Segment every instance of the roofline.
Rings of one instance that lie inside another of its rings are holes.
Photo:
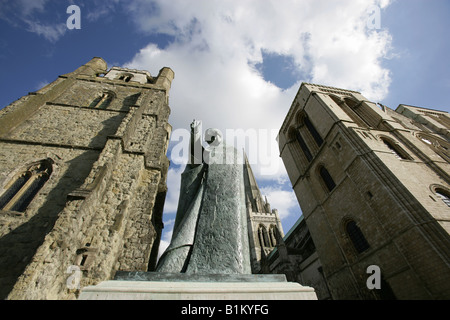
[[[280,128],[279,133],[284,128],[287,121],[287,117],[291,112],[294,107],[294,104],[304,86],[314,86],[320,89],[339,91],[345,92],[353,94],[358,94],[362,95],[362,93],[357,91],[351,90],[335,87],[317,84],[305,82],[302,82],[293,100],[285,118]],[[315,92],[313,89],[311,93]]]
[[[434,111],[445,113],[449,113],[446,111],[435,109],[434,109],[423,107],[415,106],[407,104],[401,104],[394,110],[396,111],[401,107],[403,106],[417,109],[421,109],[425,110]]]

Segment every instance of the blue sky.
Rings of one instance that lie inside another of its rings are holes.
[[[163,66],[171,67],[176,72],[170,95],[171,116],[170,122],[175,130],[189,127],[189,122],[195,118],[203,121],[204,128],[252,130],[258,134],[258,146],[265,150],[250,160],[260,187],[273,207],[279,209],[286,234],[301,214],[271,133],[278,130],[301,83],[305,81],[361,91],[368,99],[382,103],[394,109],[402,103],[450,111],[450,64],[449,60],[450,0],[440,0],[221,0],[146,0],[74,1],[50,0],[0,0],[0,108],[56,79],[59,75],[72,71],[95,56],[104,57],[109,67],[118,66],[149,70],[155,76]],[[164,245],[169,240],[178,198],[179,175],[184,166],[172,158],[171,151],[178,141],[172,141],[169,153],[172,163],[168,177],[169,192],[166,203]],[[79,5],[81,12],[81,29],[67,30],[67,7],[72,4]],[[371,28],[367,23],[373,16],[372,6],[379,9],[379,28]]]

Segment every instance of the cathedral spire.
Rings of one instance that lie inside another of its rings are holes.
[[[276,209],[271,210],[267,197],[263,197],[258,186],[247,156],[244,150],[244,183],[248,217],[248,228],[250,249],[252,269],[255,274],[264,270],[265,266],[263,261],[267,255],[276,247],[277,243],[275,236],[278,232],[283,237],[284,235],[280,219]]]
[[[254,175],[246,154],[243,150],[244,156],[244,179],[246,196],[250,199],[250,202],[252,207],[252,211],[261,212],[266,212],[265,207],[266,202],[264,201]]]

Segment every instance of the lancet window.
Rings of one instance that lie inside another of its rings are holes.
[[[327,189],[327,190],[331,192],[336,186],[336,185],[332,177],[328,171],[324,166],[320,166],[318,170],[322,180],[324,183]]]
[[[258,229],[258,238],[260,246],[261,247],[269,247],[272,245],[270,245],[268,233],[266,227],[262,225],[260,225]]]
[[[297,141],[305,156],[309,163],[311,161],[313,157],[310,150],[307,145],[302,135],[299,130],[295,130],[297,131],[295,132]]]
[[[305,144],[309,150],[311,155],[311,158],[316,155],[319,149],[323,143],[323,140],[319,133],[311,121],[306,113],[303,111],[297,115],[297,130],[299,134],[303,139]]]
[[[294,157],[300,165],[302,172],[317,154],[320,148],[323,143],[323,140],[319,133],[311,121],[308,117],[304,112],[300,112],[297,116],[295,124],[289,131],[289,140],[292,144],[291,149]]]
[[[439,188],[435,190],[436,195],[449,207],[450,207],[450,194],[444,190]]]
[[[277,243],[276,238],[276,234],[277,230],[275,226],[273,225],[271,225],[269,229],[269,239],[271,247],[276,247]]]
[[[313,137],[318,147],[322,146],[323,140],[322,138],[314,126],[311,122],[308,117],[303,117],[304,123],[312,137]]]
[[[125,82],[129,82],[133,77],[133,75],[131,74],[121,74],[118,76],[118,80],[124,81]]]
[[[411,160],[411,157],[399,146],[397,144],[386,138],[381,138],[381,139],[388,148],[392,154],[394,154],[396,158],[397,158],[401,160]]]
[[[371,127],[375,128],[378,126],[379,116],[367,105],[362,101],[358,101],[353,98],[346,97],[342,98],[332,95],[330,97],[350,118],[357,125],[362,128],[366,128]]]
[[[289,142],[288,146],[294,160],[298,166],[298,169],[302,172],[304,172],[307,166],[310,162],[312,158],[312,155],[306,145],[304,141],[302,135],[298,134],[298,130],[292,127],[288,134]]]
[[[417,135],[417,136],[422,142],[428,146],[435,152],[444,160],[450,163],[450,143],[447,142],[442,139],[439,139],[431,135],[422,133]]]
[[[106,109],[111,103],[114,98],[114,94],[111,92],[105,92],[100,95],[91,103],[91,107],[99,109]]]
[[[47,181],[52,173],[52,160],[44,160],[30,165],[27,169],[22,171],[18,174],[6,185],[5,189],[6,189],[0,197],[0,210],[9,210],[13,211],[24,212],[28,206]]]
[[[354,220],[349,220],[346,224],[345,228],[346,232],[352,243],[355,249],[358,253],[361,253],[367,250],[370,246],[361,230],[358,226]]]

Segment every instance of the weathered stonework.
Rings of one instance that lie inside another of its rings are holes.
[[[4,196],[14,185],[14,180],[28,164],[45,160],[52,165],[51,174],[24,211],[11,211],[8,204],[0,212],[0,299],[75,299],[82,287],[112,278],[117,270],[132,271],[147,271],[155,267],[162,226],[162,213],[166,191],[166,177],[169,163],[166,154],[170,135],[168,95],[174,73],[168,68],[163,68],[158,76],[152,77],[148,72],[114,67],[109,72],[102,58],[96,58],[71,73],[60,76],[57,80],[38,91],[20,99],[0,111],[0,196]],[[119,79],[122,74],[132,75],[130,79]]]
[[[313,287],[319,300],[329,300],[331,297],[327,284],[323,275],[323,269],[310,233],[303,216],[301,216],[284,238],[279,241],[276,248],[262,261],[262,273],[269,274],[284,274],[289,282],[296,282],[305,286]]]
[[[369,101],[358,92],[304,83],[296,96],[279,133],[280,152],[302,210],[305,221],[315,245],[327,286],[333,299],[450,299],[450,156],[449,151],[450,119],[447,112],[402,105],[395,111]],[[370,290],[365,283],[369,276],[366,268],[371,265],[378,265],[381,270],[381,290]]]

